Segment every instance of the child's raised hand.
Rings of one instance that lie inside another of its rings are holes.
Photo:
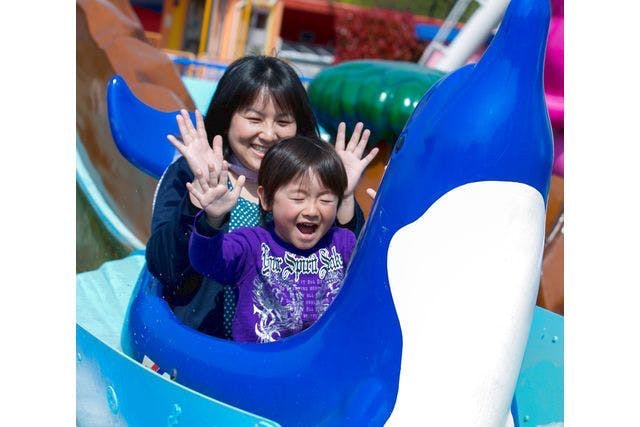
[[[196,128],[193,124],[187,111],[182,109],[176,119],[181,134],[182,142],[172,135],[166,135],[169,141],[185,158],[191,170],[195,175],[198,170],[206,171],[212,168],[220,173],[223,159],[222,150],[222,139],[220,135],[213,138],[212,147],[208,144],[206,132],[202,115],[198,109],[195,113],[196,117]]]
[[[209,167],[207,177],[201,169],[196,171],[194,182],[185,184],[191,196],[195,198],[206,213],[208,222],[212,225],[216,227],[221,225],[226,214],[233,209],[236,204],[245,182],[245,178],[242,174],[236,181],[234,188],[230,190],[227,185],[228,179],[228,163],[223,160],[221,170],[217,171]]]
[[[349,141],[345,147],[345,138],[346,126],[344,122],[341,122],[338,127],[335,146],[336,151],[343,163],[348,179],[347,189],[345,191],[345,197],[352,196],[365,169],[375,157],[379,150],[377,147],[372,149],[364,158],[362,157],[367,144],[370,133],[369,128],[363,131],[364,123],[358,122]]]

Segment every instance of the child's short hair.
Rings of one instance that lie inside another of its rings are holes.
[[[263,187],[264,201],[268,206],[272,206],[274,195],[278,189],[298,177],[302,178],[308,177],[313,173],[317,176],[325,187],[338,197],[338,208],[347,186],[347,175],[341,160],[332,145],[318,138],[314,138],[298,135],[282,141],[272,146],[267,152],[261,163],[258,176],[258,185]]]

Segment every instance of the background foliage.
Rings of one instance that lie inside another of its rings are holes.
[[[342,13],[336,15],[335,22],[336,41],[334,54],[336,64],[345,60],[364,59],[383,59],[414,62],[418,61],[428,42],[419,41],[415,35],[415,19],[413,15],[422,15],[444,20],[453,7],[456,0],[340,0],[340,2],[369,7],[366,11]],[[478,3],[472,0],[460,21],[464,22],[478,8]]]
[[[336,63],[348,60],[368,58],[369,59],[382,59],[417,62],[427,43],[418,41],[414,32],[415,22],[411,13],[388,9],[372,8],[365,11],[342,13],[336,16],[335,25],[336,43],[334,55]]]

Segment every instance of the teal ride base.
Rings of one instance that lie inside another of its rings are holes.
[[[196,427],[218,425],[222,426],[275,427],[279,424],[219,402],[185,387],[154,372],[99,340],[77,324],[76,328],[77,356],[77,385],[78,425],[94,425],[137,426],[165,426],[180,425]]]
[[[138,251],[120,260],[106,262],[99,269],[78,274],[76,278],[76,417],[78,426],[94,426],[98,425],[142,427],[182,425],[187,426],[224,426],[271,427],[279,424],[203,395],[161,375],[144,366],[129,356],[128,344],[121,339],[131,298],[136,294],[141,269],[144,265],[144,251]]]
[[[516,426],[538,426],[564,422],[564,317],[540,307],[536,307],[522,364],[516,386],[515,396],[512,406],[512,413]]]

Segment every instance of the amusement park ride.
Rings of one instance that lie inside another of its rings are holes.
[[[317,0],[164,0],[157,31],[145,31],[128,1],[78,0],[77,52],[77,180],[106,229],[132,254],[77,275],[77,424],[86,425],[98,418],[111,425],[303,425],[406,425],[406,420],[422,419],[429,425],[539,425],[563,422],[563,170],[562,1],[527,0],[485,0],[450,43],[446,43],[461,7],[455,8],[417,65],[387,61],[356,61],[317,67],[308,83],[309,95],[321,125],[330,133],[337,122],[360,120],[385,138],[379,157],[366,173],[363,185],[379,189],[375,202],[361,203],[369,218],[339,297],[319,322],[302,333],[276,343],[244,347],[200,334],[180,324],[159,295],[159,283],[147,272],[143,255],[156,179],[175,154],[170,150],[160,159],[165,133],[174,132],[173,113],[182,108],[193,111],[197,105],[167,55],[192,61],[197,66],[210,62],[219,67],[246,53],[269,53],[280,47],[286,10],[309,9],[327,13],[329,2]],[[366,318],[366,333],[339,326],[357,323]],[[418,181],[428,183],[407,194],[397,191]],[[468,64],[489,37],[487,54]],[[149,143],[140,144],[137,127],[149,134]],[[378,309],[372,317],[364,301],[374,301]],[[331,3],[332,13],[351,6]],[[503,91],[508,81],[513,92]]]

